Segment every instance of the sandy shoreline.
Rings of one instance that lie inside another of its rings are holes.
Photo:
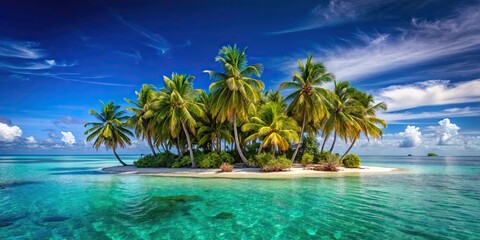
[[[265,179],[288,178],[313,177],[331,177],[356,176],[366,174],[384,174],[400,170],[396,168],[369,166],[363,166],[358,169],[340,168],[340,171],[336,172],[305,170],[300,166],[293,166],[290,170],[279,172],[270,172],[268,173],[262,172],[257,168],[238,168],[233,170],[233,172],[219,172],[219,169],[200,169],[178,168],[137,168],[134,166],[114,166],[112,167],[102,168],[103,171],[116,174],[130,174],[154,176],[175,177],[186,177],[209,178],[250,178]]]

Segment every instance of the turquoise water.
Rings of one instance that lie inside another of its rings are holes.
[[[178,178],[103,174],[97,169],[117,164],[113,156],[0,156],[0,239],[354,239],[480,239],[480,157],[415,157],[363,156],[364,165],[401,167],[406,170],[396,173],[332,178],[272,180]],[[129,163],[138,156],[130,156],[125,158]]]

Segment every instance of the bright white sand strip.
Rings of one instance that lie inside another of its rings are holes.
[[[134,166],[116,166],[104,168],[102,170],[110,173],[123,174],[131,174],[155,176],[182,177],[222,178],[257,178],[262,179],[287,178],[310,177],[331,177],[354,176],[369,174],[390,173],[400,169],[386,167],[364,166],[356,169],[352,168],[345,168],[341,167],[339,172],[334,172],[307,170],[300,166],[295,166],[288,170],[280,172],[261,172],[259,168],[237,168],[232,171],[234,172],[222,172],[218,169],[201,169],[179,168],[138,168]]]

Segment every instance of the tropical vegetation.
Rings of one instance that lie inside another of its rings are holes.
[[[112,151],[122,165],[126,165],[117,154],[116,150],[131,145],[132,129],[138,139],[144,141],[149,147],[151,152],[133,163],[138,167],[186,167],[217,168],[221,166],[227,171],[233,169],[234,164],[259,167],[265,171],[279,171],[290,168],[293,162],[297,161],[306,166],[313,164],[324,164],[329,169],[334,169],[342,163],[347,167],[359,167],[360,163],[358,156],[349,154],[357,141],[362,135],[368,140],[382,137],[382,128],[386,127],[386,122],[376,116],[377,111],[386,110],[386,105],[382,102],[375,102],[373,96],[354,88],[346,81],[337,81],[334,74],[329,72],[323,64],[314,60],[313,55],[308,55],[305,61],[298,60],[298,70],[294,72],[291,80],[282,82],[277,90],[264,90],[264,83],[259,79],[263,71],[263,64],[248,64],[246,50],[233,45],[222,47],[215,59],[220,65],[222,71],[204,70],[212,81],[208,91],[194,88],[194,76],[186,74],[172,73],[170,77],[164,76],[163,84],[158,86],[145,84],[136,93],[136,99],[125,99],[130,106],[124,111],[120,111],[120,107],[112,102],[104,103],[100,112],[91,109],[90,114],[100,122],[86,123],[87,141],[93,141],[96,149],[103,145]],[[342,141],[349,147],[342,155],[333,152],[338,141]],[[332,91],[325,87],[326,83],[333,83]],[[326,146],[327,140],[332,145]],[[132,114],[127,116],[126,111]]]

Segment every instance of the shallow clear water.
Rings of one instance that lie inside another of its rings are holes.
[[[271,180],[176,178],[102,174],[98,168],[117,164],[113,156],[0,156],[0,239],[158,239],[162,238],[181,239],[413,239],[480,239],[480,157],[417,157],[363,156],[364,165],[400,167],[406,170],[394,173],[331,178]],[[139,156],[130,156],[125,158],[129,162]]]

